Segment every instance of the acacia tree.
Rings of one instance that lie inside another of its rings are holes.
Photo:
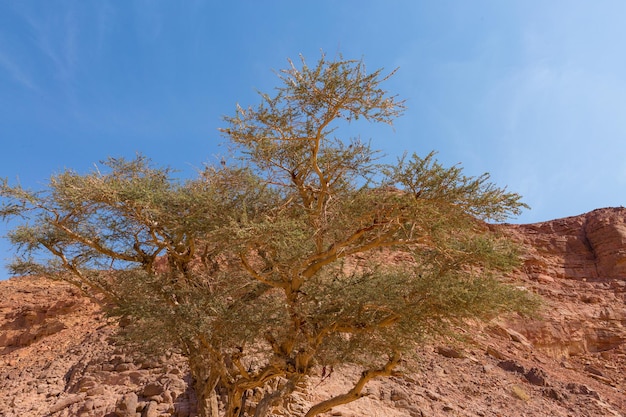
[[[517,264],[517,251],[506,239],[491,232],[484,221],[500,221],[524,208],[519,195],[494,186],[487,175],[466,177],[459,166],[443,167],[432,155],[401,157],[395,165],[382,164],[368,143],[340,136],[344,127],[357,120],[389,124],[404,111],[403,103],[380,87],[388,77],[379,70],[368,74],[362,62],[322,57],[314,67],[293,64],[278,74],[281,83],[273,96],[262,94],[260,105],[237,109],[235,116],[226,117],[223,132],[240,163],[207,167],[197,178],[183,182],[173,179],[171,169],[154,167],[146,158],[107,160],[102,169],[85,175],[67,171],[53,177],[48,188],[37,193],[1,182],[2,217],[22,217],[24,222],[9,234],[19,253],[12,272],[47,274],[101,294],[113,315],[126,318],[122,334],[146,348],[176,350],[186,356],[195,381],[201,416],[265,415],[274,407],[282,407],[292,392],[317,370],[349,362],[361,366],[363,371],[350,390],[313,405],[305,414],[311,417],[361,397],[364,385],[373,378],[394,375],[424,337],[443,332],[466,318],[488,318],[505,311],[529,312],[536,302],[528,293],[499,282],[495,277]],[[386,262],[391,253],[402,262]]]

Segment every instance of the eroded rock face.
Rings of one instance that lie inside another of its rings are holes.
[[[619,280],[623,283],[626,279],[626,209],[622,208],[597,210],[586,215],[585,233],[591,247],[592,252],[596,261],[596,268],[597,278],[603,280],[612,279]]]
[[[506,225],[505,229],[516,239],[526,245],[525,263],[517,278],[525,279],[533,290],[546,298],[547,305],[542,320],[519,320],[513,325],[539,348],[556,358],[606,351],[623,347],[626,340],[626,307],[624,303],[626,299],[626,208],[604,208],[583,215],[528,225]]]
[[[532,278],[540,279],[546,276],[550,278],[596,281],[626,280],[626,208],[604,208],[583,215],[539,223],[524,225],[509,225],[505,226],[519,239],[530,247],[525,266],[525,272]]]
[[[367,396],[354,403],[333,410],[329,415],[350,417],[376,415],[393,417],[420,416],[570,416],[574,415],[617,416],[626,415],[626,244],[626,208],[599,209],[584,215],[535,224],[497,226],[528,247],[523,267],[508,279],[514,283],[542,295],[547,303],[543,316],[535,320],[503,318],[487,324],[471,323],[461,331],[472,342],[465,346],[444,340],[418,350],[419,361],[411,372],[389,379],[372,381],[366,388]],[[183,359],[175,355],[149,358],[113,344],[109,336],[116,330],[97,306],[68,285],[37,277],[24,277],[0,283],[0,416],[98,417],[133,416],[196,416],[196,401],[188,369]],[[307,382],[309,390],[298,390],[285,404],[281,416],[299,416],[314,403],[350,389],[360,372],[356,366],[345,366],[330,372],[311,376]],[[395,262],[391,252],[389,262]]]
[[[38,288],[35,283],[24,281],[12,295],[8,290],[0,303],[0,313],[3,317],[0,323],[0,354],[7,353],[13,350],[23,348],[43,338],[64,330],[66,326],[61,318],[86,306],[87,301],[78,296],[78,292],[63,284],[51,282],[47,289]]]
[[[191,382],[183,359],[177,356],[149,358],[115,345],[109,339],[115,328],[108,323],[99,306],[82,296],[80,292],[67,284],[36,277],[25,277],[0,282],[0,394],[0,416],[103,417],[148,415],[153,416],[167,415],[190,416],[195,408],[195,396],[189,388]]]

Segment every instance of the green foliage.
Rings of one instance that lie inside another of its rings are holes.
[[[371,378],[394,374],[402,356],[410,355],[425,337],[443,332],[468,318],[489,318],[504,312],[531,312],[537,301],[527,292],[502,284],[496,277],[517,265],[517,249],[503,237],[490,232],[484,220],[503,220],[525,208],[518,195],[490,184],[488,175],[466,177],[459,166],[444,168],[432,155],[401,157],[396,165],[379,164],[376,150],[355,138],[342,138],[342,127],[358,119],[389,124],[404,111],[404,103],[380,88],[387,77],[379,70],[368,75],[362,62],[345,60],[327,61],[323,56],[314,67],[291,65],[278,74],[282,84],[273,97],[262,93],[258,107],[238,108],[235,116],[225,118],[224,134],[241,160],[241,167],[209,166],[194,179],[183,182],[173,179],[171,169],[154,167],[144,156],[131,160],[109,158],[100,169],[85,175],[67,171],[53,177],[45,191],[32,192],[0,182],[1,217],[25,220],[9,235],[19,252],[14,272],[47,274],[104,294],[113,315],[126,319],[121,334],[130,342],[150,349],[176,349],[187,356],[196,381],[202,415],[210,415],[210,399],[218,389],[227,395],[226,416],[237,416],[245,406],[246,391],[263,388],[266,395],[255,412],[261,416],[280,396],[287,396],[315,367],[350,362],[362,365],[365,371],[352,390],[314,406],[307,415],[312,416],[359,397],[363,387]]]

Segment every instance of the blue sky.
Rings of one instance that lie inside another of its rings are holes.
[[[314,62],[322,50],[330,57],[362,58],[369,69],[400,69],[387,84],[387,89],[407,100],[408,110],[394,127],[364,127],[360,134],[392,158],[405,150],[423,155],[437,149],[439,159],[447,165],[462,163],[468,175],[490,173],[494,182],[522,195],[532,209],[513,221],[524,224],[584,213],[595,208],[624,205],[626,201],[626,28],[626,1],[455,0],[231,1],[103,1],[0,1],[0,175],[30,188],[42,188],[51,175],[68,167],[84,173],[108,156],[134,156],[138,151],[189,176],[206,161],[214,161],[225,152],[218,130],[223,115],[233,115],[236,103],[246,106],[257,102],[256,90],[269,91],[278,83],[272,71],[286,66],[288,60],[301,54]],[[0,265],[12,255],[6,240],[0,240]],[[0,235],[7,233],[2,223]]]

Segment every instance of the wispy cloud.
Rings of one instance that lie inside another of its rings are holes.
[[[63,14],[54,13],[38,14],[28,11],[22,10],[18,12],[28,25],[32,31],[35,45],[46,58],[52,63],[53,75],[59,79],[65,82],[71,81],[74,75],[76,64],[78,60],[78,49],[77,44],[78,32],[78,22],[74,11],[72,8],[65,10]]]
[[[604,205],[617,204],[614,190],[624,185],[623,155],[626,150],[626,126],[623,121],[626,113],[626,81],[623,76],[624,62],[612,56],[619,55],[612,44],[596,42],[595,47],[602,50],[602,54],[582,47],[571,47],[569,38],[534,33],[524,38],[524,53],[519,65],[503,73],[500,79],[492,81],[486,101],[495,131],[506,145],[506,152],[500,159],[506,163],[510,185],[527,197],[534,209],[526,219],[546,219],[556,216],[550,211],[559,206],[561,215],[577,214]],[[586,60],[591,56],[600,58]]]
[[[11,77],[15,81],[22,86],[34,91],[38,91],[38,88],[29,75],[21,66],[17,64],[15,60],[10,57],[8,53],[6,53],[0,49],[0,65]]]

